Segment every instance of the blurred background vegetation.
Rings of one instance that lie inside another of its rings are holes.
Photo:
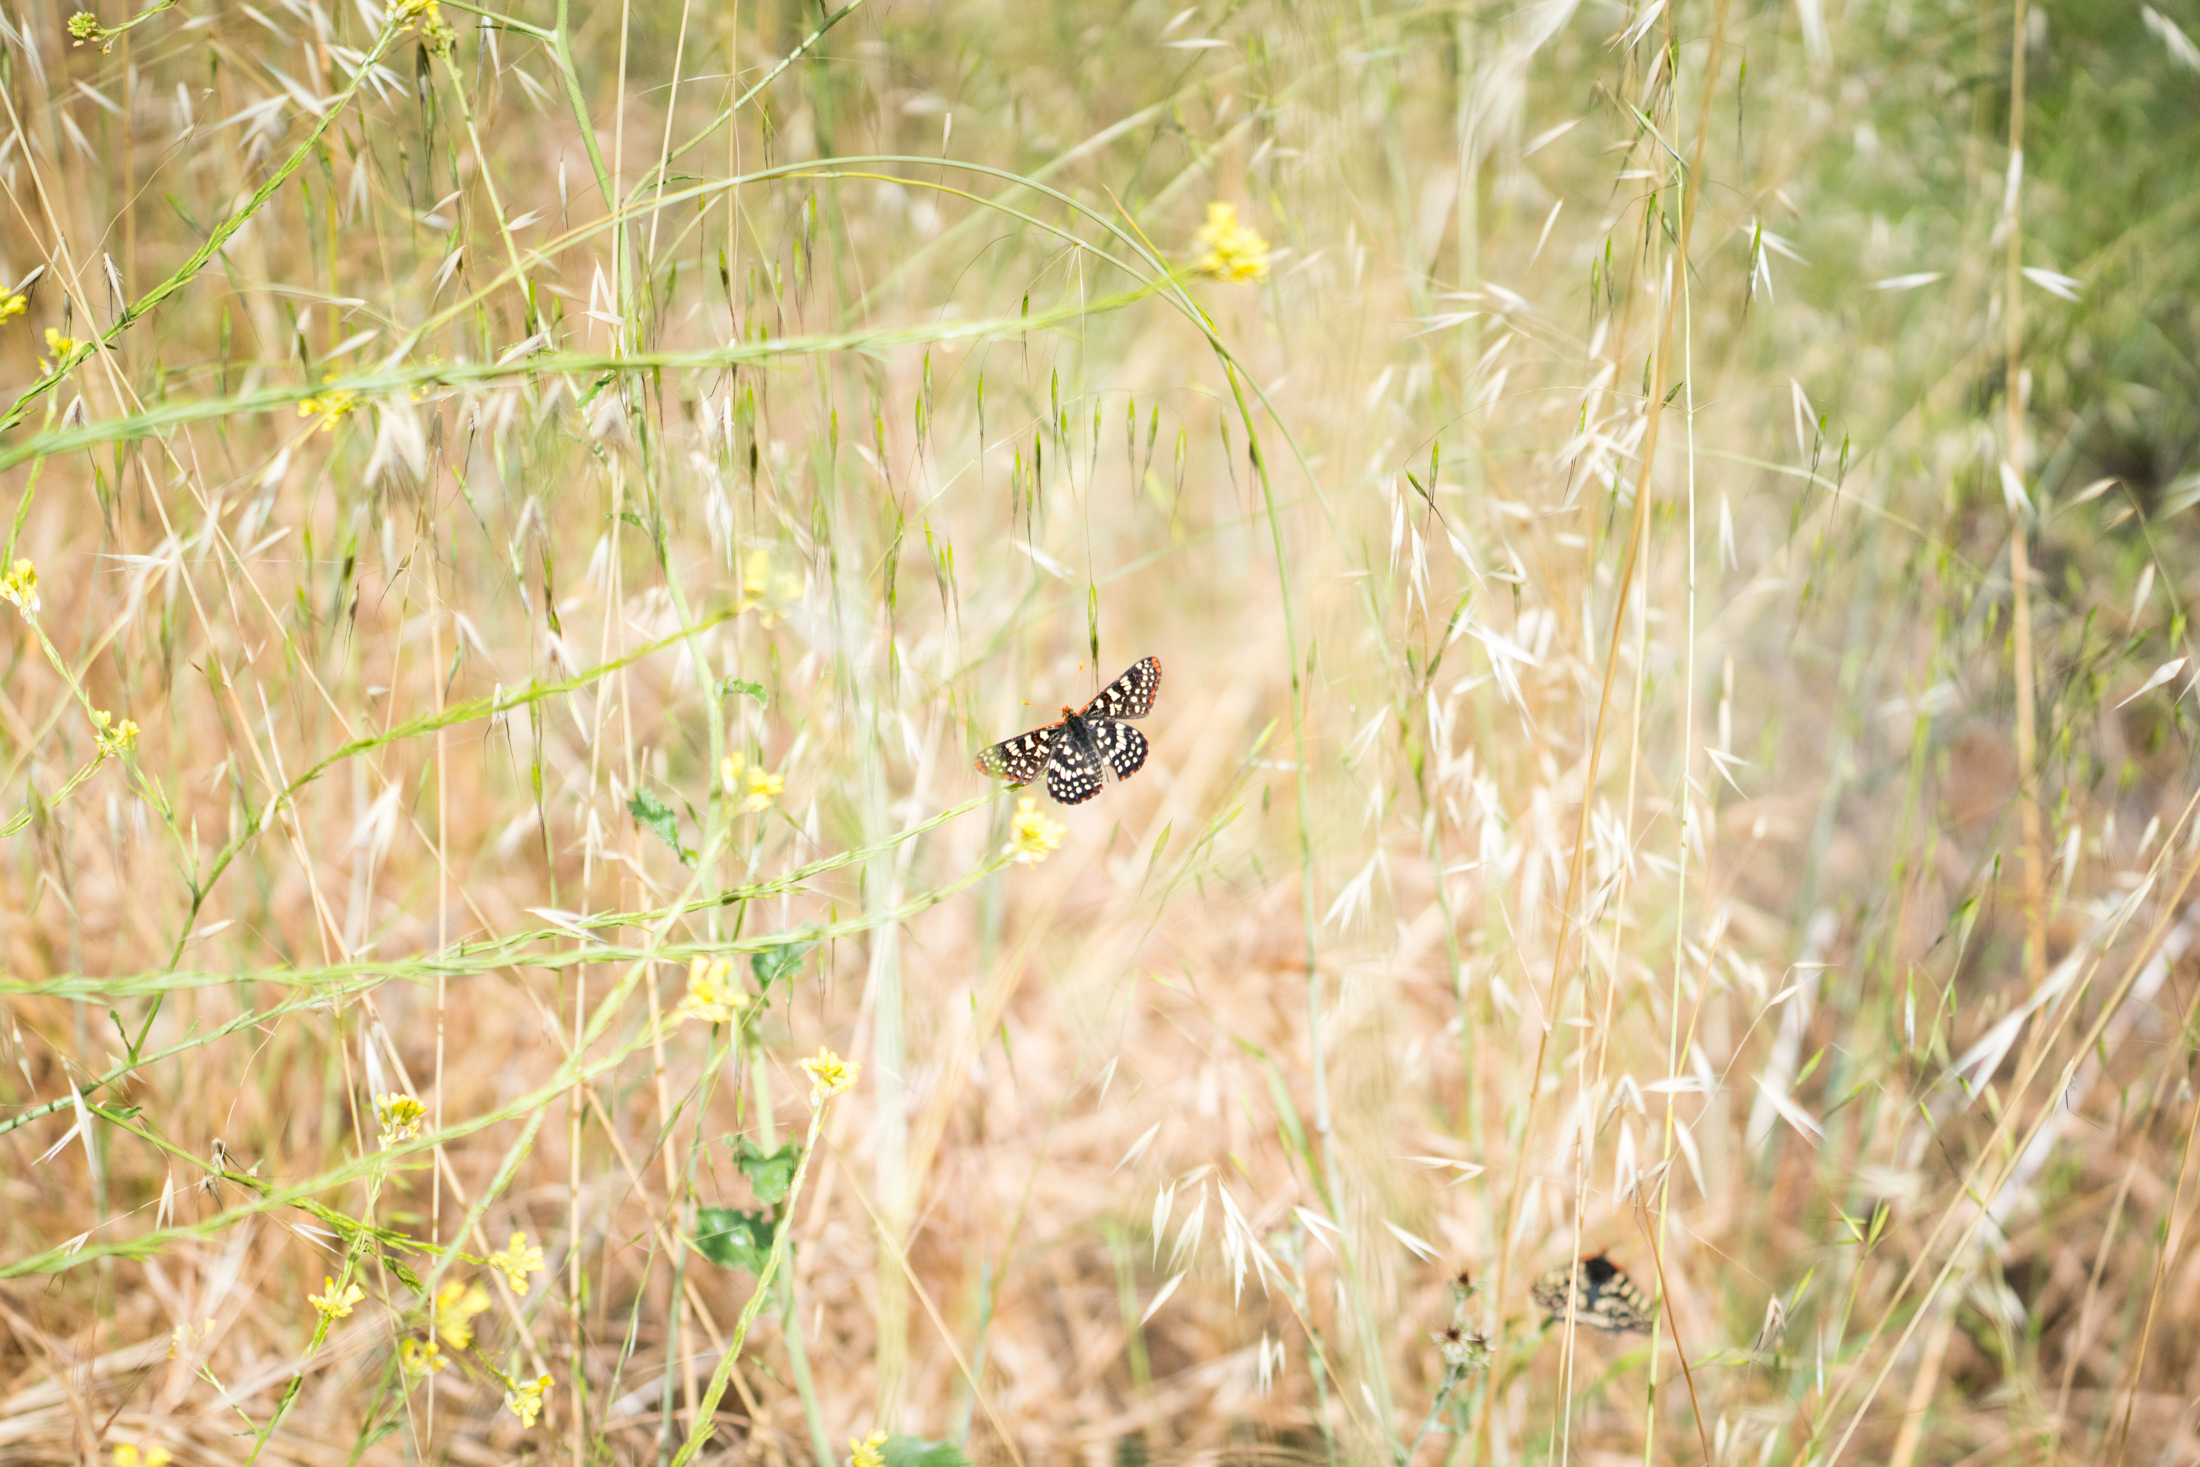
[[[983,0],[608,4],[292,0],[112,13],[0,6],[0,766],[0,1462],[205,1462],[1784,1462],[2189,1461],[2200,1455],[2195,1056],[2194,522],[2200,6],[1918,0],[1002,5]],[[1164,666],[1147,767],[1083,805],[1022,807],[971,761],[1149,654]],[[1655,1322],[1606,1333],[1617,1289],[1560,1305],[1573,1259],[1605,1253]]]

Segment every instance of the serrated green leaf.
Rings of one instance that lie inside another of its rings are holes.
[[[698,1210],[694,1243],[698,1252],[714,1263],[759,1274],[770,1254],[774,1229],[773,1219],[768,1211],[747,1211],[730,1208],[702,1208]]]
[[[722,699],[737,694],[746,695],[762,705],[767,705],[767,696],[762,683],[729,677],[719,679],[716,687],[717,696]]]
[[[894,1435],[880,1446],[879,1453],[888,1467],[972,1467],[969,1458],[952,1443],[927,1441],[909,1435]]]
[[[695,853],[683,847],[678,839],[678,821],[675,812],[651,791],[639,790],[627,803],[627,810],[637,821],[651,830],[670,847],[683,865],[692,865]]]
[[[751,955],[752,974],[760,990],[768,990],[776,982],[790,979],[800,967],[804,957],[814,943],[805,941],[777,945]]]
[[[738,1167],[748,1178],[758,1202],[771,1206],[783,1201],[791,1189],[795,1172],[802,1154],[800,1147],[790,1142],[771,1152],[766,1152],[745,1137],[735,1138],[732,1142]]]

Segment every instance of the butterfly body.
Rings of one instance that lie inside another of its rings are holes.
[[[1062,804],[1077,804],[1094,797],[1109,782],[1129,777],[1142,767],[1150,747],[1142,733],[1123,720],[1141,717],[1151,711],[1160,677],[1159,659],[1148,656],[1128,669],[1081,710],[1064,706],[1060,722],[1034,729],[986,749],[976,758],[979,769],[1021,786],[1044,775],[1049,795]]]

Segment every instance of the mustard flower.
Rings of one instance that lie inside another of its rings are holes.
[[[408,1337],[400,1343],[400,1364],[407,1374],[424,1376],[436,1374],[448,1368],[449,1360],[442,1355],[440,1347],[435,1340]]]
[[[504,1397],[504,1404],[520,1419],[523,1429],[531,1428],[542,1410],[544,1397],[553,1377],[546,1374],[531,1382],[516,1382]]]
[[[308,1302],[325,1317],[332,1321],[350,1316],[353,1306],[365,1298],[364,1290],[354,1282],[340,1292],[333,1280],[324,1276],[324,1293],[320,1295],[308,1295]]]
[[[26,313],[28,306],[27,296],[18,290],[17,292],[0,292],[0,323]]]
[[[127,719],[116,721],[105,711],[95,710],[92,715],[95,725],[95,744],[102,757],[119,758],[134,745],[139,731],[134,721]]]
[[[156,1445],[141,1448],[137,1443],[126,1442],[117,1444],[113,1451],[114,1467],[163,1467],[173,1460],[171,1453],[163,1447]]]
[[[750,765],[739,752],[726,756],[721,763],[721,781],[726,798],[744,813],[756,813],[767,809],[784,790],[783,776],[768,773],[761,765]]]
[[[544,1252],[540,1247],[530,1246],[524,1232],[515,1231],[506,1249],[490,1256],[488,1264],[503,1274],[515,1293],[525,1296],[529,1291],[528,1275],[545,1271]]]
[[[1011,821],[1011,839],[1003,848],[1003,854],[1010,856],[1019,864],[1037,865],[1061,844],[1067,827],[1038,812],[1036,797],[1024,796],[1019,800],[1017,810]]]
[[[492,1307],[488,1293],[478,1281],[449,1280],[437,1290],[434,1312],[436,1333],[454,1349],[465,1349],[473,1343],[472,1318]]]
[[[34,563],[27,559],[18,559],[4,576],[0,576],[0,599],[13,603],[27,618],[40,610],[41,602],[37,592],[39,577]]]
[[[389,1093],[376,1098],[375,1106],[381,1130],[378,1143],[385,1149],[418,1135],[426,1116],[426,1107],[415,1098],[399,1093]]]
[[[860,1064],[842,1059],[822,1045],[817,1055],[800,1061],[798,1066],[812,1078],[811,1100],[815,1103],[847,1091],[853,1086],[860,1072]]]
[[[298,405],[298,414],[302,417],[319,417],[321,432],[331,432],[342,419],[358,409],[360,404],[358,392],[345,389],[336,389],[306,397]],[[324,376],[324,385],[337,381],[333,373]]]
[[[733,965],[729,959],[698,956],[691,961],[688,992],[672,1014],[675,1022],[699,1019],[713,1024],[730,1022],[750,1001],[733,976]]]
[[[885,1467],[885,1460],[880,1450],[888,1438],[884,1431],[874,1431],[866,1438],[850,1438],[851,1452],[850,1467]]]
[[[1227,283],[1262,280],[1267,275],[1270,246],[1257,232],[1239,222],[1234,205],[1214,201],[1208,205],[1206,224],[1199,231],[1195,242],[1201,253],[1194,267],[1200,272]]]

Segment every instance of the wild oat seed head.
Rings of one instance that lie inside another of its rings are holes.
[[[814,1104],[851,1089],[860,1073],[860,1063],[842,1059],[822,1045],[817,1055],[800,1061],[799,1067],[812,1077],[811,1098]]]
[[[524,1297],[529,1292],[529,1274],[545,1272],[544,1251],[539,1247],[530,1246],[524,1232],[514,1231],[506,1249],[490,1256],[487,1263],[503,1274],[515,1293]]]
[[[542,1409],[545,1394],[551,1382],[552,1377],[546,1374],[533,1381],[518,1383],[504,1396],[504,1403],[519,1419],[524,1429],[532,1428]]]
[[[1039,812],[1035,796],[1025,796],[1019,799],[1017,810],[1011,821],[1011,839],[1003,848],[1003,854],[1011,856],[1017,864],[1035,865],[1044,861],[1049,853],[1059,847],[1066,833],[1066,826]]]
[[[355,1282],[340,1292],[332,1279],[324,1276],[324,1292],[319,1295],[308,1295],[308,1301],[319,1313],[332,1320],[343,1318],[352,1314],[353,1306],[365,1298],[363,1289]]]
[[[1239,222],[1233,205],[1221,201],[1208,204],[1207,221],[1196,236],[1195,245],[1201,252],[1195,266],[1198,272],[1228,283],[1258,281],[1266,278],[1271,247],[1257,232]]]

